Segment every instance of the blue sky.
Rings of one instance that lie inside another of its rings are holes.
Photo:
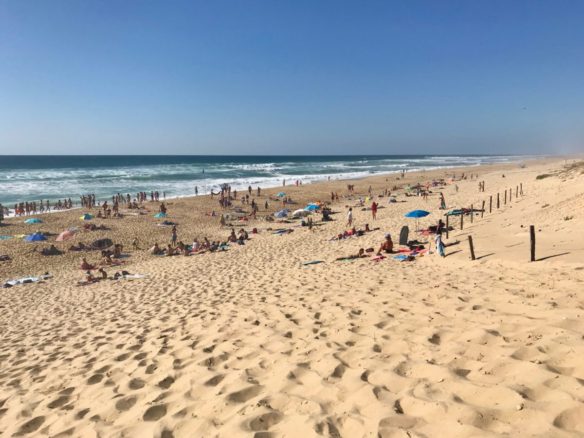
[[[329,0],[148,1],[8,0],[0,2],[0,154],[65,154],[69,153],[184,154],[534,153],[584,151],[584,1],[486,1],[353,1]]]

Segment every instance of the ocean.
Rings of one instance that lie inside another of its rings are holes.
[[[81,194],[95,194],[98,199],[108,199],[116,193],[130,194],[134,197],[140,191],[165,193],[167,198],[194,195],[196,185],[200,195],[217,190],[222,183],[228,183],[237,190],[245,189],[250,185],[264,188],[281,186],[284,178],[289,185],[300,179],[305,184],[328,179],[349,179],[378,174],[439,168],[509,162],[524,159],[520,156],[458,155],[372,155],[350,156],[99,156],[0,156],[0,203],[10,207],[19,202],[70,198],[77,203]]]

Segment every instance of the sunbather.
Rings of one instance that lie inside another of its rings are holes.
[[[340,257],[335,260],[338,261],[339,261],[356,259],[364,257],[368,257],[366,256],[364,248],[360,248],[357,254],[344,257]]]
[[[95,269],[95,266],[88,263],[86,259],[87,258],[82,258],[82,262],[80,268],[87,271],[94,269]]]
[[[377,255],[381,255],[382,253],[383,252],[388,253],[392,253],[393,251],[393,242],[389,233],[385,234],[385,240],[381,245],[377,253]]]

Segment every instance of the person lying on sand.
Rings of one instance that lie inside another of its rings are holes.
[[[63,252],[56,248],[55,245],[51,244],[50,247],[46,248],[44,248],[41,250],[41,254],[45,256],[60,255],[63,253]]]
[[[80,269],[88,271],[91,270],[95,269],[95,266],[88,263],[86,259],[87,258],[82,258],[82,262],[80,266]]]
[[[351,255],[344,257],[340,257],[334,260],[339,261],[356,259],[364,257],[368,257],[366,256],[364,248],[360,248],[357,254],[355,255]]]
[[[115,258],[119,258],[122,256],[123,246],[122,244],[116,244],[114,245],[113,256]]]
[[[377,255],[381,255],[382,253],[383,252],[388,253],[392,253],[393,251],[393,242],[389,233],[385,234],[385,240],[381,245],[377,253]]]
[[[86,245],[82,242],[80,242],[76,245],[72,245],[67,249],[70,251],[83,251],[88,249]]]

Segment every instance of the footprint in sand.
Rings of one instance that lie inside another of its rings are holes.
[[[561,429],[572,432],[576,432],[580,434],[584,434],[584,407],[581,406],[570,409],[564,411],[554,419],[553,425]]]
[[[143,416],[143,420],[146,421],[157,421],[166,415],[167,411],[166,405],[162,404],[163,405],[158,405],[152,406],[146,410],[146,411]]]
[[[98,383],[102,381],[104,377],[103,374],[95,374],[88,379],[87,382],[89,385],[93,385]]]
[[[253,431],[266,431],[283,420],[283,416],[280,412],[274,411],[259,416],[250,421],[249,428]]]
[[[38,416],[28,421],[21,426],[18,432],[19,436],[20,435],[28,434],[34,432],[43,424],[45,420],[45,416]]]
[[[256,396],[261,392],[261,386],[252,386],[236,392],[229,394],[227,398],[231,402],[238,403],[242,403],[246,402]]]
[[[120,411],[126,411],[132,408],[135,404],[137,400],[137,398],[132,396],[117,401],[115,405],[116,409]]]
[[[167,389],[170,388],[175,381],[175,380],[173,377],[169,376],[159,382],[158,385],[159,387],[163,389]]]
[[[217,386],[218,384],[222,382],[225,377],[225,375],[223,375],[219,374],[206,381],[204,384],[207,386]]]
[[[137,378],[135,378],[131,380],[128,385],[130,389],[135,390],[137,390],[143,388],[145,385],[145,381],[141,379]]]
[[[47,404],[48,408],[53,409],[64,406],[69,400],[69,396],[62,396]]]

